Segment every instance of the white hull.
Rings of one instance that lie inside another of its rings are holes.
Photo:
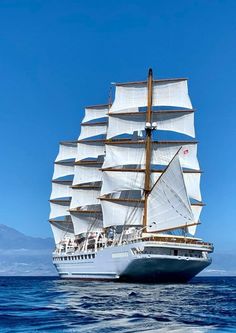
[[[208,256],[209,248],[195,244],[161,244],[154,241],[136,241],[136,242],[122,245],[106,247],[95,252],[75,252],[73,253],[55,254],[53,261],[60,277],[70,279],[89,279],[131,281],[144,282],[186,282],[192,278],[210,264],[211,260]]]

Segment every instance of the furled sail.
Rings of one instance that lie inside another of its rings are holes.
[[[177,79],[175,80],[166,80],[154,81],[153,86],[153,91],[152,106],[163,106],[180,107],[190,109],[192,109],[192,107],[188,92],[187,79]],[[145,81],[144,83],[124,84],[120,84],[116,85],[116,89],[115,98],[114,102],[110,110],[112,112],[117,112],[128,108],[143,107],[147,106],[147,101],[148,91],[147,84]]]
[[[147,218],[148,222],[147,229],[149,231],[164,231],[182,227],[186,227],[189,225],[197,224],[199,221],[195,221],[190,202],[187,193],[178,154],[177,154],[170,163],[168,167],[153,187],[148,197],[147,206]]]

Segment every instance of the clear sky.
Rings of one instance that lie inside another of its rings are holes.
[[[1,188],[1,222],[30,235],[39,236],[50,236],[51,232],[47,222],[49,211],[50,181],[53,171],[53,160],[57,154],[59,141],[77,139],[84,106],[108,102],[109,83],[115,81],[141,80],[146,78],[148,66],[153,68],[155,78],[188,77],[190,93],[193,105],[197,109],[196,116],[197,136],[200,142],[198,154],[203,171],[202,184],[203,198],[207,205],[201,216],[202,223],[198,235],[215,243],[217,252],[236,250],[236,179],[235,175],[236,169],[235,143],[236,137],[236,44],[236,1],[150,0],[88,1],[77,1],[67,0],[48,1],[0,0],[0,86],[1,160],[0,166]]]

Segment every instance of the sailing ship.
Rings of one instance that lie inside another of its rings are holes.
[[[183,78],[154,80],[151,68],[145,81],[122,83],[115,83],[115,95],[114,102],[107,105],[98,105],[85,108],[85,115],[81,124],[81,133],[76,141],[61,142],[58,155],[55,160],[50,201],[51,210],[49,219],[56,245],[53,255],[53,262],[61,278],[149,282],[187,282],[211,263],[210,254],[213,250],[213,245],[195,237],[197,227],[200,223],[199,217],[203,206],[200,189],[201,172],[197,157],[197,144],[195,140],[194,119],[194,111],[188,93],[187,79]]]

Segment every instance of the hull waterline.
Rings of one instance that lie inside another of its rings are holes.
[[[202,262],[183,259],[160,259],[150,258],[148,259],[143,259],[137,260],[131,263],[123,273],[119,280],[129,282],[156,283],[182,283],[187,282],[208,266],[212,261],[208,261]]]

